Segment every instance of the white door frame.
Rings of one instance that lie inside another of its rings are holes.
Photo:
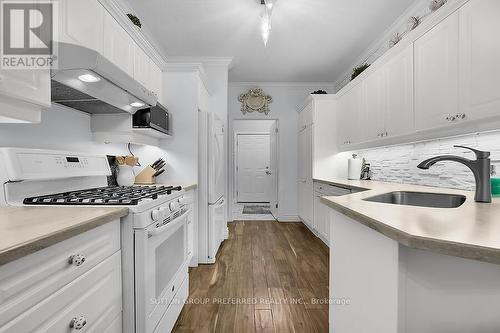
[[[238,135],[269,135],[271,132],[261,131],[233,131],[233,177],[233,181],[232,196],[233,198],[232,203],[237,205],[238,201],[237,191],[238,187],[237,170],[238,163],[237,159],[238,145]],[[277,198],[277,203],[279,206],[279,191],[278,193],[279,184],[279,130],[278,130],[275,150],[277,151],[275,164],[276,166],[276,170],[274,170],[276,178],[276,188],[271,189],[276,193],[271,194]],[[272,120],[276,123],[276,128],[279,129],[279,123],[278,119],[250,119],[253,120]],[[248,119],[235,119],[239,121]]]

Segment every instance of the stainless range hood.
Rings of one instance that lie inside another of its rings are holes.
[[[156,105],[157,99],[154,94],[110,61],[94,50],[67,43],[58,43],[58,68],[52,69],[51,74],[51,90],[52,102],[92,114],[123,113],[133,114],[138,110]]]

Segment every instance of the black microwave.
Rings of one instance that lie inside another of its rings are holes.
[[[159,103],[157,105],[144,109],[138,110],[133,116],[133,128],[151,128],[166,134],[168,135],[172,135],[172,119],[170,114],[166,108]]]

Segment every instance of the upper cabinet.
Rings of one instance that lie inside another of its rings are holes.
[[[339,146],[349,146],[360,142],[363,128],[362,125],[366,124],[365,120],[361,119],[362,113],[362,99],[363,93],[362,88],[362,84],[358,84],[352,88],[339,98],[337,106],[338,110],[337,109],[338,139]]]
[[[417,130],[426,130],[446,126],[452,121],[458,112],[458,60],[459,32],[459,13],[455,12],[427,33],[415,41],[415,98],[416,126]]]
[[[104,29],[103,40],[104,38],[103,55],[112,62],[132,77],[134,77],[134,66],[135,44],[130,36],[113,17],[113,16],[106,11],[104,11]]]
[[[146,87],[151,90],[150,87],[151,86],[150,81],[150,64],[149,59],[145,52],[141,48],[136,45],[135,47],[134,60],[134,73],[133,78]]]
[[[405,49],[390,60],[385,66],[385,75],[384,73],[385,83],[383,86],[385,90],[386,101],[385,110],[385,131],[381,132],[387,137],[398,136],[414,132],[414,91],[413,44]]]
[[[60,6],[59,10],[60,14],[59,25],[60,23],[59,37],[61,41],[79,45],[92,49],[103,54],[103,17],[106,11],[97,0],[65,0],[59,2]]]
[[[352,83],[338,93],[338,121],[339,145],[345,150],[385,144],[394,144],[494,129],[498,129],[500,122],[500,67],[497,62],[500,57],[500,40],[496,34],[500,29],[500,0],[470,0],[447,5],[443,8],[375,62]]]
[[[361,133],[361,142],[379,140],[383,138],[395,136],[410,133],[414,128],[413,87],[413,47],[409,46],[391,59],[383,67],[379,68],[368,76],[362,83],[363,94],[362,101],[363,106],[362,115],[362,123],[366,124]]]
[[[163,79],[162,74],[162,70],[150,59],[149,69],[150,77],[150,83],[151,87],[150,89],[154,92],[157,97],[159,102],[163,104],[164,104],[162,90],[162,83]]]
[[[476,120],[500,115],[500,67],[498,63],[500,59],[500,39],[498,35],[500,28],[500,0],[472,0],[460,9],[460,42],[460,113],[464,115],[465,119]]]

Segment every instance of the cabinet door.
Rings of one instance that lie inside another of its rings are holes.
[[[424,130],[446,126],[450,124],[448,116],[458,114],[458,28],[459,24],[458,13],[454,13],[440,23],[414,43],[415,61],[415,113],[417,130]]]
[[[135,49],[134,56],[134,78],[148,89],[151,89],[150,84],[150,67],[149,58],[143,50],[137,45],[133,48]]]
[[[312,182],[313,174],[312,170],[313,158],[312,148],[313,132],[313,126],[311,125],[304,130],[304,139],[303,139],[305,143],[304,152],[304,162],[305,178],[308,182]]]
[[[414,130],[414,107],[413,72],[413,45],[410,46],[385,65],[385,91],[386,95],[385,116],[385,128],[386,136],[394,136],[412,133]]]
[[[104,9],[97,0],[66,0],[58,2],[61,4],[60,10],[60,23],[61,21],[60,37],[62,41],[79,45],[92,49],[100,53],[103,51],[103,21]]]
[[[51,99],[50,70],[40,69],[42,70],[0,70],[0,95],[4,95],[14,99],[18,99],[27,102],[46,107],[50,107],[51,103]],[[2,110],[0,108],[0,114],[2,114]]]
[[[466,115],[466,119],[480,119],[500,115],[500,67],[498,63],[500,59],[500,40],[497,35],[500,30],[500,0],[476,0],[469,2],[460,9],[460,107],[460,112]]]
[[[162,72],[160,68],[150,59],[150,81],[151,89],[156,95],[161,104],[162,102]]]
[[[131,37],[113,17],[105,10],[104,17],[104,38],[103,55],[112,62],[132,77],[134,76],[134,43]]]
[[[313,223],[314,229],[318,231],[318,233],[321,233],[322,226],[321,211],[321,207],[320,196],[316,193],[314,193],[313,206]]]
[[[342,146],[347,146],[351,144],[359,142],[360,132],[362,129],[360,118],[362,103],[362,85],[359,84],[341,96],[338,102],[339,111],[337,128],[339,133],[339,144]]]
[[[306,181],[304,187],[304,214],[303,218],[310,224],[308,225],[312,225],[313,217],[313,186],[312,182],[310,182]]]
[[[384,70],[382,67],[367,77],[362,83],[363,87],[363,120],[367,125],[360,135],[360,141],[373,141],[381,138],[385,132],[385,118],[386,108],[385,79]]]

